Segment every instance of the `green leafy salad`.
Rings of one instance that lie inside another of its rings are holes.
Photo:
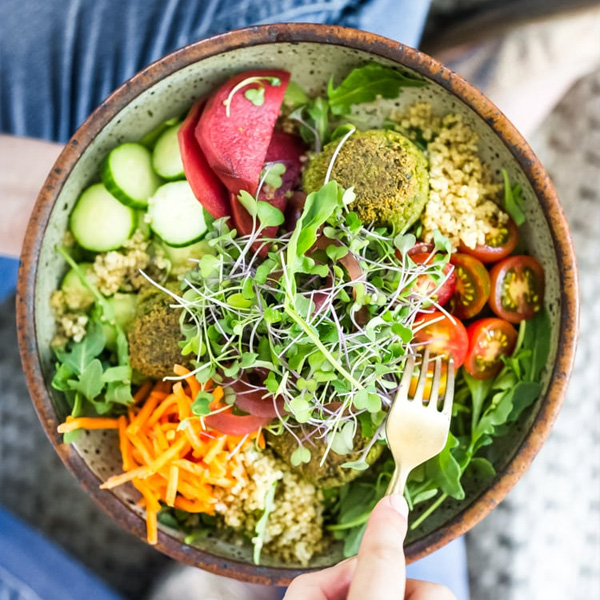
[[[506,170],[499,182],[478,155],[476,132],[458,115],[437,115],[428,103],[398,103],[377,128],[358,109],[400,97],[405,88],[427,86],[427,82],[393,68],[371,63],[351,70],[339,83],[332,78],[322,93],[307,93],[282,69],[255,70],[236,75],[198,101],[182,119],[172,119],[137,142],[127,142],[113,149],[101,165],[100,179],[81,194],[70,217],[70,239],[59,250],[70,269],[51,301],[56,317],[54,387],[65,394],[65,441],[76,441],[82,429],[117,429],[124,468],[102,486],[134,485],[146,510],[149,542],[157,542],[157,523],[184,531],[190,544],[210,535],[240,537],[253,545],[256,564],[264,553],[285,563],[308,565],[313,557],[341,541],[344,557],[356,554],[371,510],[384,493],[395,468],[385,438],[386,415],[396,395],[407,357],[424,353],[452,357],[457,373],[450,434],[443,452],[410,473],[405,494],[412,511],[410,527],[416,531],[446,501],[466,499],[469,480],[482,490],[494,477],[495,444],[539,397],[550,346],[550,322],[544,303],[544,270],[528,252],[518,233],[526,218],[520,186],[511,184]]]

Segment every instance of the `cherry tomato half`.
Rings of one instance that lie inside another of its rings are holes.
[[[532,318],[541,308],[543,304],[545,283],[543,266],[534,258],[529,256],[513,256],[504,259],[493,267],[490,273],[492,291],[489,304],[495,315],[512,323],[518,323]]]
[[[447,303],[453,295],[456,284],[456,276],[454,272],[454,267],[448,263],[444,267],[443,272],[446,280],[437,282],[432,275],[424,273],[418,276],[412,288],[415,292],[425,296],[431,297],[431,300],[441,306]],[[429,252],[424,252],[413,254],[408,253],[412,261],[417,264],[432,264],[434,256]]]
[[[490,295],[490,277],[484,265],[477,259],[469,255],[457,253],[452,255],[450,262],[455,266],[456,284],[451,304],[451,313],[461,319],[468,319],[477,315],[485,305]]]
[[[485,318],[472,323],[467,329],[469,340],[469,346],[464,366],[465,371],[475,379],[488,379],[497,375],[501,370],[504,364],[502,360],[503,356],[509,357],[513,353],[517,339],[517,331],[512,325],[503,319],[493,318]]]
[[[497,262],[510,254],[516,247],[519,239],[518,228],[512,219],[509,216],[507,223],[494,223],[490,232],[485,235],[485,243],[475,246],[475,248],[470,248],[461,243],[459,247],[459,252],[471,255],[483,263],[487,264]]]
[[[461,366],[464,362],[468,347],[468,335],[465,327],[457,318],[451,319],[441,312],[436,312],[424,314],[415,321],[414,328],[414,341],[418,344],[426,344],[432,354],[446,356],[450,355],[453,359],[455,369]]]

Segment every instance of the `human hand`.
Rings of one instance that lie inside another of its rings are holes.
[[[372,512],[357,556],[346,560],[333,567],[318,572],[302,575],[296,578],[289,587],[283,600],[401,600],[455,600],[454,596],[445,586],[406,578],[403,544],[407,531],[408,507],[403,497],[397,494],[385,497],[376,505]]]

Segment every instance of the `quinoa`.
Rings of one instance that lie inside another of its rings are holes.
[[[153,253],[150,252],[151,243],[138,228],[131,238],[126,241],[121,249],[98,254],[94,263],[94,271],[97,278],[97,286],[102,295],[111,296],[118,291],[127,292],[137,292],[146,281],[139,271],[146,271],[150,277],[160,279],[160,272],[167,270],[168,264],[162,252],[152,246]]]
[[[284,561],[297,562],[306,566],[314,554],[324,549],[323,526],[323,500],[321,491],[292,471],[288,465],[268,451],[259,452],[254,447],[244,450],[243,463],[247,478],[240,476],[236,485],[232,488],[222,490],[220,499],[215,507],[216,512],[222,516],[225,524],[234,529],[252,536],[258,520],[264,511],[267,492],[276,481],[277,486],[273,509],[268,518],[264,542],[264,551]]]
[[[498,204],[503,186],[494,182],[488,166],[482,162],[478,155],[478,135],[471,127],[464,123],[461,115],[451,114],[441,117],[434,115],[430,103],[418,103],[408,108],[406,113],[395,112],[390,116],[397,128],[414,141],[427,144],[426,154],[429,164],[429,181],[430,187],[429,200],[422,215],[423,237],[425,241],[432,241],[434,230],[438,230],[448,238],[455,249],[462,243],[471,248],[484,243],[487,233],[492,233],[499,224],[507,223],[508,217]]]
[[[50,305],[54,315],[56,326],[55,334],[51,342],[52,347],[61,347],[71,340],[78,342],[82,340],[86,333],[86,328],[88,321],[88,317],[86,311],[89,305],[75,303],[73,295],[69,295],[65,292],[61,290],[56,290],[52,292],[50,299]]]

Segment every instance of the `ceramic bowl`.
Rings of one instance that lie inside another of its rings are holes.
[[[543,377],[544,394],[511,431],[493,446],[497,476],[490,484],[471,479],[464,502],[448,501],[416,532],[410,533],[406,545],[407,560],[414,561],[464,533],[495,508],[526,470],[548,434],[562,402],[573,360],[577,327],[577,286],[575,260],[568,225],[549,178],[526,142],[495,106],[477,90],[429,56],[391,40],[356,30],[313,24],[278,24],[239,30],[194,43],[159,60],[123,84],[80,127],[62,152],[40,193],[27,231],[19,276],[18,299],[19,342],[29,389],[44,429],[62,460],[105,511],[133,534],[145,540],[145,525],[134,488],[101,491],[98,484],[121,469],[114,432],[87,432],[76,445],[64,445],[56,428],[66,415],[59,395],[50,387],[53,365],[50,343],[54,326],[48,298],[66,272],[64,262],[53,249],[65,233],[69,214],[81,191],[96,177],[101,159],[120,142],[136,140],[167,118],[184,113],[198,97],[203,96],[235,73],[258,67],[279,67],[291,71],[293,79],[310,92],[322,92],[331,75],[338,79],[368,61],[397,66],[426,78],[429,86],[406,89],[397,102],[382,101],[371,111],[370,118],[381,118],[394,104],[402,106],[420,100],[429,101],[438,113],[457,112],[479,133],[481,154],[499,177],[501,167],[507,169],[511,180],[523,186],[527,221],[524,231],[529,250],[543,263],[547,280],[547,307],[552,317],[551,352]],[[157,548],[173,558],[214,572],[256,582],[283,584],[307,569],[266,559],[260,567],[252,564],[251,546],[236,546],[214,538],[200,540],[193,546],[185,545],[180,533],[161,526]],[[337,547],[310,563],[312,569],[330,565],[341,559],[341,549]]]

